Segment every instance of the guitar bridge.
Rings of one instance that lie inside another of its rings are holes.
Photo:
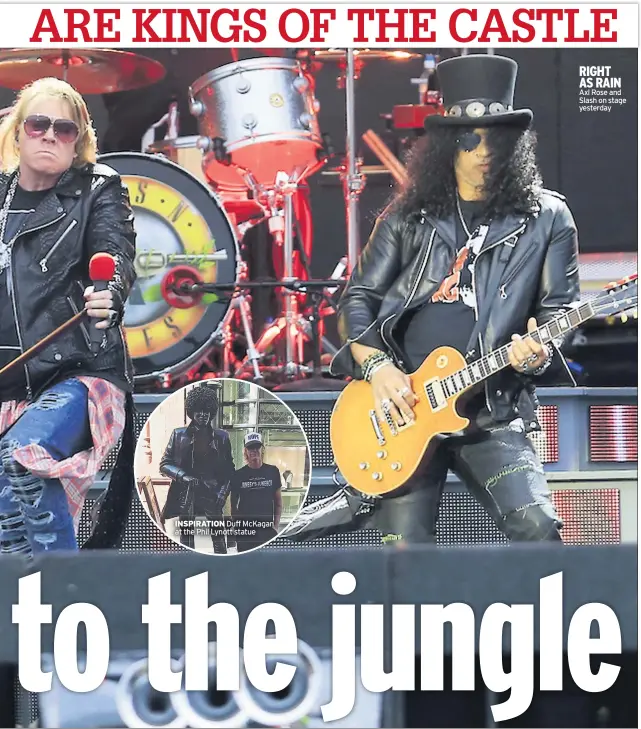
[[[379,424],[375,410],[370,410],[369,413],[371,423],[378,441],[379,445],[385,445],[386,441]]]

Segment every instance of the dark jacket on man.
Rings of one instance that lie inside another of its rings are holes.
[[[114,307],[123,315],[125,301],[135,280],[135,234],[128,192],[115,170],[103,164],[89,164],[81,168],[69,168],[40,203],[16,238],[12,248],[12,260],[9,290],[22,351],[27,350],[84,307],[84,289],[93,283],[89,278],[89,261],[94,253],[105,252],[116,258],[116,272],[109,286],[114,295]],[[37,394],[57,381],[72,376],[86,375],[105,378],[126,392],[133,392],[133,369],[121,327],[116,325],[105,330],[98,353],[91,352],[89,332],[97,320],[86,318],[78,325],[71,328],[26,363],[27,399],[34,399]],[[0,174],[0,201],[5,197],[13,175]]]
[[[193,477],[195,472],[194,461],[194,445],[197,427],[192,423],[186,427],[175,429],[170,438],[160,463],[160,473],[172,479],[162,515],[163,520],[181,516],[193,515],[193,506],[196,495],[194,487],[185,481],[185,477]],[[229,491],[230,481],[234,472],[234,466],[230,438],[226,431],[208,426],[208,431],[211,436],[209,443],[211,450],[211,476],[197,485],[199,502],[206,504],[206,514],[220,513]]]
[[[535,316],[540,326],[571,307],[580,297],[578,266],[577,229],[562,195],[545,190],[529,214],[510,214],[491,223],[487,237],[475,262],[474,280],[479,316],[489,306],[490,312],[486,327],[481,333],[473,359],[509,342],[513,333],[525,334],[528,317]],[[426,303],[447,275],[456,253],[456,222],[453,214],[443,219],[436,219],[420,212],[408,217],[390,211],[379,218],[339,303],[339,331],[344,344],[331,363],[332,372],[360,378],[361,373],[350,352],[349,344],[356,342],[389,352],[399,368],[408,371],[400,344],[395,335],[395,327],[406,313]],[[541,376],[522,375],[509,368],[491,376],[485,385],[486,405],[493,422],[506,422],[522,417],[528,430],[538,429],[534,384],[576,384],[560,351],[563,342],[556,339],[553,365]],[[495,295],[490,302],[483,296],[504,244],[514,246]]]

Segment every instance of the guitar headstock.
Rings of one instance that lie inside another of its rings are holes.
[[[602,293],[592,300],[591,304],[595,313],[610,317],[620,316],[623,321],[627,320],[628,316],[625,312],[634,309],[635,311],[633,315],[636,319],[636,310],[638,298],[638,276],[635,274],[607,285]]]

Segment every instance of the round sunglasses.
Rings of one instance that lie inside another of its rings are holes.
[[[460,149],[467,152],[470,152],[474,150],[480,145],[482,138],[478,133],[474,132],[468,132],[460,135],[456,141]]]
[[[78,125],[74,121],[66,119],[53,119],[45,115],[31,115],[26,117],[23,123],[25,133],[32,138],[36,138],[44,136],[52,125],[56,137],[63,143],[72,143],[77,140],[79,133]]]

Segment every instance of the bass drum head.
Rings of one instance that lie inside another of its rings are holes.
[[[237,277],[238,243],[232,226],[224,210],[210,190],[186,170],[165,158],[139,153],[111,153],[100,156],[99,161],[117,170],[128,190],[133,211],[136,236],[136,264],[137,279],[129,295],[123,322],[128,348],[135,368],[135,379],[139,381],[151,380],[167,374],[180,374],[198,362],[213,343],[229,306],[227,302],[216,301],[214,295],[205,296],[199,305],[185,309],[173,307],[164,300],[161,293],[162,281],[168,272],[179,265],[197,269],[203,282],[235,284]]]

